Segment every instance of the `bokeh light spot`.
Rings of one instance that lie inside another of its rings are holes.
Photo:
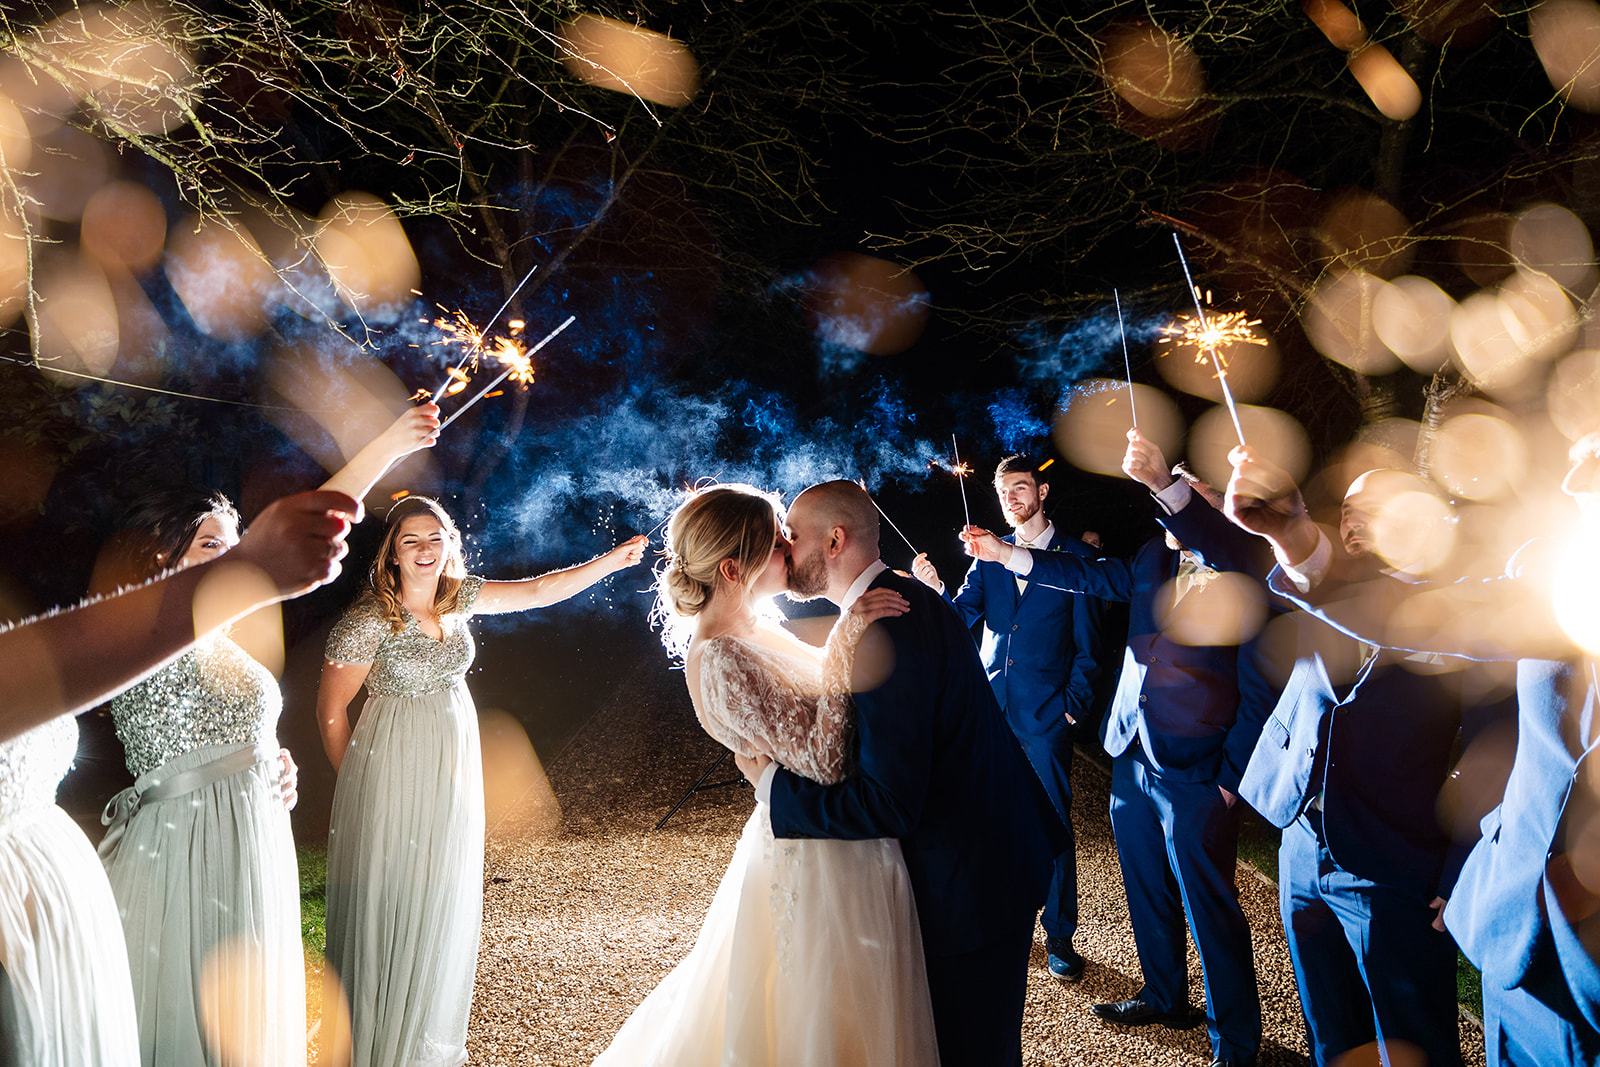
[[[1102,50],[1104,78],[1112,91],[1141,113],[1152,118],[1163,119],[1177,118],[1194,107],[1206,90],[1206,82],[1200,60],[1189,45],[1153,23],[1140,22],[1116,26],[1107,33]]]
[[[112,291],[104,272],[87,257],[58,258],[38,276],[36,338],[46,375],[54,369],[104,376],[116,359],[119,340],[117,311]],[[67,376],[60,380],[74,386],[83,385],[83,379]]]
[[[411,303],[412,293],[420,281],[420,267],[402,226],[388,205],[376,197],[363,193],[346,193],[329,202],[318,216],[323,225],[315,234],[314,247],[343,302],[365,317],[381,319],[395,315]]]
[[[1261,456],[1284,470],[1296,484],[1303,482],[1309,469],[1311,454],[1309,438],[1304,429],[1295,418],[1278,409],[1251,405],[1239,405],[1237,410],[1246,441]],[[1207,410],[1195,422],[1190,431],[1187,452],[1197,474],[1208,483],[1220,489],[1225,488],[1232,473],[1232,467],[1227,458],[1229,451],[1238,445],[1238,438],[1231,416],[1225,407],[1219,406]]]
[[[1595,278],[1593,241],[1587,227],[1575,214],[1563,207],[1549,203],[1536,205],[1518,214],[1513,221],[1510,234],[1510,251],[1520,269],[1546,275],[1560,286],[1572,291],[1592,289]]]
[[[503,710],[487,709],[479,714],[483,761],[486,824],[491,830],[512,831],[521,839],[542,839],[551,835],[559,828],[561,817],[560,807],[541,762],[522,726],[513,716]]]
[[[1403,121],[1414,116],[1421,106],[1421,92],[1415,81],[1387,49],[1382,44],[1370,43],[1348,55],[1347,67],[1379,111],[1391,120]]]
[[[1547,408],[1551,420],[1560,432],[1570,440],[1575,440],[1600,426],[1600,350],[1582,349],[1571,353],[1559,362],[1550,378],[1547,390]]]
[[[680,107],[690,102],[698,92],[700,81],[698,64],[686,46],[668,36],[643,27],[592,14],[583,14],[563,24],[559,35],[564,47],[563,63],[573,76],[598,87],[631,94],[663,106]]]
[[[1526,471],[1527,459],[1520,433],[1504,418],[1492,411],[1459,414],[1445,420],[1432,442],[1432,473],[1452,494],[1469,499],[1484,501],[1498,499],[1511,491]]]
[[[1456,531],[1452,510],[1421,478],[1400,471],[1388,470],[1366,480],[1361,503],[1369,518],[1368,533],[1373,551],[1393,567],[1413,575],[1426,575],[1444,563],[1454,550]]]
[[[1384,283],[1374,275],[1359,269],[1331,273],[1315,286],[1302,313],[1302,322],[1309,340],[1326,357],[1362,374],[1379,375],[1395,370],[1399,361],[1377,335],[1375,317],[1376,298]]]
[[[233,342],[248,340],[266,328],[268,299],[277,284],[274,272],[251,234],[240,222],[207,219],[197,222],[192,218],[177,230],[169,248],[165,267],[170,283],[199,329],[210,336]]]
[[[810,329],[826,344],[836,345],[875,355],[891,355],[907,350],[920,338],[928,320],[931,307],[929,293],[914,273],[889,261],[856,253],[839,253],[819,261],[807,278],[802,299]]]
[[[1379,340],[1412,369],[1431,374],[1448,360],[1450,353],[1450,323],[1455,301],[1429,279],[1406,274],[1379,288],[1373,302],[1373,326]]]
[[[103,186],[93,194],[85,205],[81,225],[81,242],[84,249],[103,263],[142,273],[152,267],[160,260],[166,236],[166,215],[158,199],[145,185],[117,180]]]
[[[1324,215],[1319,230],[1319,242],[1323,254],[1348,269],[1360,269],[1387,279],[1402,272],[1412,259],[1409,222],[1403,213],[1381,197],[1362,189],[1351,189],[1339,195]]]
[[[1264,596],[1256,580],[1230,571],[1205,576],[1158,618],[1157,622],[1164,636],[1177,643],[1188,646],[1233,646],[1249,640],[1261,629],[1267,614]],[[1158,594],[1157,604],[1172,604],[1172,582]]]
[[[1174,402],[1160,390],[1140,384],[1132,385],[1133,405],[1130,409],[1128,382],[1118,379],[1088,379],[1077,385],[1058,416],[1054,431],[1054,439],[1065,458],[1081,469],[1106,475],[1122,475],[1121,466],[1127,447],[1127,431],[1133,427],[1136,413],[1138,429],[1167,455],[1178,456],[1183,433],[1182,419]]]
[[[1535,50],[1553,87],[1573,106],[1586,111],[1600,110],[1600,6],[1588,0],[1547,0],[1533,8],[1529,16],[1529,32]]]
[[[1368,42],[1367,31],[1357,15],[1348,7],[1337,0],[1304,0],[1302,7],[1305,13],[1336,48],[1348,52],[1359,48]]]

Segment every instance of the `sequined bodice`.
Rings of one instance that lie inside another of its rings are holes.
[[[422,631],[416,619],[407,612],[403,632],[394,633],[375,598],[363,597],[337,622],[328,639],[326,658],[336,663],[373,664],[365,684],[372,695],[412,697],[447,691],[462,679],[473,661],[476,649],[467,623],[484,579],[470,575],[462,581],[459,612],[440,617],[443,638],[437,641]]]
[[[0,819],[30,809],[54,805],[58,785],[69,769],[76,754],[78,742],[78,727],[75,717],[63,717],[31,730],[8,742],[0,743]]]
[[[125,746],[129,772],[138,776],[178,756],[205,745],[273,743],[283,699],[272,673],[224,635],[202,641],[163,670],[111,701],[110,708],[117,734]]]

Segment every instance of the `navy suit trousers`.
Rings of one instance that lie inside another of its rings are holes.
[[[1029,762],[1041,779],[1047,779],[1056,783],[1054,808],[1064,831],[1055,843],[1062,848],[1055,858],[1055,864],[1041,923],[1048,936],[1073,938],[1078,927],[1079,915],[1075,837],[1070,818],[1071,794],[1070,780],[1073,749],[1070,729],[1059,729],[1044,737],[1019,734],[1018,739]]]
[[[1139,998],[1162,1012],[1181,1012],[1188,1004],[1186,917],[1201,960],[1213,1056],[1242,1062],[1256,1055],[1261,1039],[1261,1014],[1249,927],[1238,901],[1235,878],[1241,807],[1228,807],[1215,783],[1176,781],[1155,772],[1138,744],[1114,759],[1110,811],[1144,983]]]
[[[1005,939],[975,951],[953,955],[927,957],[926,964],[941,1065],[945,1067],[1022,1067],[1021,1027],[1025,1006],[1028,964],[1033,944],[1033,920],[1030,914]]]
[[[1430,1067],[1461,1067],[1456,981],[1456,944],[1448,934],[1433,929],[1434,910],[1416,894],[1381,885],[1336,866],[1319,832],[1320,814],[1308,811],[1283,831],[1279,857],[1280,910],[1307,1024],[1308,1042],[1314,1065],[1326,1067],[1348,1051],[1380,1041],[1382,1050],[1391,1042],[1403,1042],[1422,1050]],[[1392,1062],[1386,1051],[1382,1060],[1386,1067]]]

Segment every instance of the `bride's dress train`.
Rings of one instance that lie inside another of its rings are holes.
[[[744,829],[691,952],[630,1017],[595,1067],[688,1067],[692,1065],[777,1065],[801,1067],[930,1067],[938,1058],[915,906],[898,841],[891,839],[855,841],[773,838],[766,806],[758,803]],[[823,667],[732,636],[707,641],[701,666],[703,723],[713,737],[737,751],[767,751],[793,770],[826,782],[842,777],[852,715],[848,689],[850,655],[865,624],[858,615],[845,615],[831,638]]]

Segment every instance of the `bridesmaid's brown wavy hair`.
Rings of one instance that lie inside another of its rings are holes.
[[[466,574],[460,533],[450,516],[436,500],[420,496],[408,496],[392,508],[387,516],[385,532],[369,572],[370,591],[394,634],[404,631],[406,613],[400,604],[398,567],[395,546],[404,519],[422,515],[436,518],[445,532],[446,558],[440,570],[433,606],[436,618],[460,611],[460,588]]]

